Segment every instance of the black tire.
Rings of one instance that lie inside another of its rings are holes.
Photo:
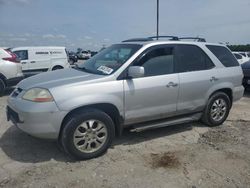
[[[222,92],[218,92],[214,94],[213,94],[209,99],[207,103],[206,107],[203,113],[203,115],[201,121],[206,124],[206,125],[211,127],[216,126],[218,126],[224,123],[224,122],[227,118],[229,114],[231,107],[232,104],[230,99],[228,95],[226,93]],[[223,119],[219,119],[218,121],[215,121],[212,117],[212,112],[211,114],[213,104],[214,104],[216,100],[221,100],[219,99],[224,100],[226,109],[225,112],[225,113],[221,118]]]
[[[63,69],[63,67],[61,66],[56,66],[52,68],[52,71]]]
[[[95,109],[85,109],[87,110],[80,111],[72,115],[67,121],[61,133],[60,143],[62,144],[64,151],[73,157],[79,160],[84,160],[98,157],[105,153],[110,146],[115,135],[115,129],[114,124],[112,120],[107,114],[102,111]],[[106,141],[104,141],[102,146],[96,151],[89,153],[83,152],[78,149],[77,148],[74,143],[74,134],[79,125],[88,120],[96,120],[101,122],[106,126],[107,134]]]
[[[0,96],[4,96],[3,95],[5,91],[6,86],[4,80],[0,78]]]

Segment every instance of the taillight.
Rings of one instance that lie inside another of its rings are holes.
[[[16,63],[20,63],[20,62],[17,56],[13,53],[7,50],[4,50],[12,57],[7,57],[2,59],[5,60],[10,61]]]

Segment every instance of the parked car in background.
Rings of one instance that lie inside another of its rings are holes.
[[[9,51],[2,48],[0,48],[0,95],[2,95],[7,87],[10,87],[15,85],[20,81],[23,79],[23,75],[21,65],[19,60],[16,55]]]
[[[144,40],[140,39],[127,40],[122,43],[113,45],[103,50],[77,68],[57,71],[53,73],[45,73],[26,79],[18,84],[17,89],[8,97],[7,118],[22,130],[30,135],[42,138],[58,140],[65,152],[79,159],[88,159],[102,155],[109,148],[115,135],[120,135],[123,129],[128,127],[135,131],[140,131],[172,125],[202,120],[207,126],[217,126],[222,124],[227,118],[234,101],[239,100],[243,95],[244,89],[242,85],[243,74],[240,65],[229,49],[223,45],[201,42],[185,42],[175,39],[168,41],[156,41],[149,38]]]
[[[250,60],[246,62],[241,65],[244,75],[243,84],[245,88],[249,88],[250,86]]]
[[[78,61],[78,58],[75,52],[68,52],[68,55],[69,63],[72,65]]]
[[[69,67],[69,64],[67,55],[65,47],[17,47],[19,48],[14,48],[13,47],[12,52],[16,54],[20,60],[22,65],[22,69],[23,73],[27,76],[34,75],[43,72],[52,71]]]
[[[245,56],[238,52],[232,52],[238,61],[240,65],[241,64],[242,64],[250,60],[249,59],[249,58]]]
[[[247,57],[250,61],[250,52],[237,52],[239,53],[245,57]]]
[[[91,58],[91,52],[87,51],[80,51],[76,53],[76,54],[79,60],[80,59],[87,59]]]
[[[91,57],[92,57],[98,53],[99,52],[93,51],[91,51]]]

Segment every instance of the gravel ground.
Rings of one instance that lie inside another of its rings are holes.
[[[0,97],[0,187],[71,187],[84,187],[88,188],[101,187],[107,188],[110,187],[120,188],[127,187],[140,187],[144,188],[153,187],[188,187],[192,188],[199,187],[250,187],[250,112],[249,108],[250,100],[250,93],[248,92],[241,100],[235,103],[228,119],[223,125],[219,127],[209,128],[200,123],[193,123],[169,127],[138,133],[125,132],[122,137],[115,140],[113,145],[106,154],[101,157],[91,160],[78,162],[73,160],[68,157],[58,149],[56,143],[33,138],[23,133],[10,123],[6,121],[5,110],[7,96]]]

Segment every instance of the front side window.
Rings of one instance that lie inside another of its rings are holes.
[[[206,46],[219,60],[225,67],[230,67],[239,66],[239,64],[235,57],[234,56],[226,47],[220,46],[210,45],[206,45]]]
[[[177,50],[178,48],[176,55],[177,53],[177,66],[176,71],[180,73],[183,72],[197,71],[210,69],[214,67],[214,65],[210,58],[206,55],[204,51],[197,46],[193,45],[178,45]]]
[[[109,75],[113,73],[117,70],[136,52],[142,47],[142,45],[132,44],[116,44],[118,45],[113,45],[108,48],[105,49],[100,52],[93,57],[88,60],[84,63],[78,66],[78,68],[82,69],[88,72],[95,74],[105,75]]]
[[[12,52],[15,53],[19,59],[20,60],[27,60],[28,58],[28,51],[26,50],[18,50],[20,51],[16,51]]]
[[[139,61],[134,64],[136,66],[140,66],[144,67],[145,73],[145,77],[152,76],[156,76],[161,75],[170,74],[174,72],[174,48],[172,47],[160,47],[156,49],[154,49],[146,53],[141,57]]]

